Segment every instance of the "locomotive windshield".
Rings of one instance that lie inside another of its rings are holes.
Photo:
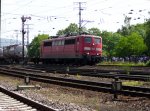
[[[101,40],[100,42],[100,38],[94,38],[94,43],[96,44],[100,44]]]
[[[90,37],[85,37],[84,40],[85,43],[91,43],[92,42],[92,38]]]

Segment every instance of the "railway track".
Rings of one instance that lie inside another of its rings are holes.
[[[24,78],[25,76],[29,76],[31,80],[47,83],[55,84],[60,85],[72,87],[84,89],[96,91],[105,92],[114,93],[113,89],[112,88],[112,83],[100,82],[96,82],[86,81],[71,79],[59,77],[46,76],[42,75],[44,73],[40,74],[36,73],[35,75],[35,72],[31,72],[31,70],[28,72],[17,71],[13,69],[8,69],[10,70],[3,68],[0,69],[1,70],[0,72],[4,74],[6,74],[19,77]],[[150,98],[150,88],[137,87],[129,86],[122,86],[122,89],[118,91],[120,94],[134,96],[138,96],[142,97],[141,96]]]
[[[104,66],[82,66],[84,67],[80,66],[82,67],[78,66],[74,66],[58,65],[43,65],[39,64],[41,65],[28,65],[27,64],[28,68],[37,69],[46,70],[51,69],[49,70],[53,69],[57,69],[55,68],[59,69],[57,68],[63,69],[67,67],[70,67],[71,70],[74,70],[88,72],[95,71],[103,73],[117,72],[119,74],[125,74],[130,73],[130,75],[150,75],[150,67],[133,67],[121,66],[123,67],[119,66],[121,67],[117,66],[106,66],[108,65]]]
[[[0,87],[0,111],[60,111],[56,109],[54,109],[45,105],[39,103],[27,98],[20,95],[12,91],[10,91],[2,87]]]
[[[6,111],[10,110],[17,111],[15,110],[20,110],[33,111],[37,111],[37,109],[35,109],[31,107],[30,107],[27,105],[9,96],[1,92],[0,93],[0,99],[1,97],[0,102],[0,110],[6,110],[4,111],[8,110]]]
[[[78,74],[84,76],[98,77],[109,78],[113,78],[117,76],[118,77],[121,79],[128,80],[134,80],[138,81],[136,80],[143,81],[150,81],[150,73],[143,72],[133,71],[128,74],[124,74],[126,73],[123,71],[115,71],[111,70],[111,71],[102,70],[86,69],[79,69],[72,67],[74,68],[70,68],[68,72],[66,71],[66,67],[39,67],[29,66],[25,66],[25,68],[15,68],[15,69],[28,71],[32,70],[31,71],[39,72],[44,71],[54,73],[54,72],[57,73],[55,72],[62,74],[68,73],[72,75],[76,75]]]

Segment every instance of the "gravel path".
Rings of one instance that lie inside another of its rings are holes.
[[[37,84],[41,86],[41,89],[35,89],[25,90],[15,91],[18,93],[47,105],[52,107],[55,108],[62,109],[62,111],[150,111],[150,100],[146,98],[133,97],[119,96],[119,98],[117,101],[113,101],[113,96],[114,95],[105,93],[90,91],[72,88],[69,88],[55,85],[33,82],[30,83],[34,85]],[[17,79],[13,77],[9,77],[0,75],[0,85],[7,88],[7,89],[14,90],[16,89],[17,85],[19,85],[24,84],[22,79]]]

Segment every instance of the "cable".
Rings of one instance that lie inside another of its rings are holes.
[[[13,12],[19,10],[20,12],[19,8],[20,9],[24,7],[26,7],[34,1],[35,0],[30,0],[28,3],[24,4],[12,11],[10,12]]]
[[[56,7],[53,9],[48,9],[41,11],[37,13],[33,13],[35,14],[39,14],[45,12],[49,11],[47,12],[49,12],[58,10],[68,8],[72,6],[73,5],[70,5],[61,7]]]

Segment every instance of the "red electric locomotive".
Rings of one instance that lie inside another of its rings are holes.
[[[100,59],[102,55],[102,38],[98,36],[90,35],[86,35],[82,34],[84,35],[68,36],[66,36],[54,38],[46,40],[45,40],[41,43],[40,52],[40,59],[41,59],[43,63],[51,63],[55,62],[64,63],[69,62],[79,64],[77,63],[84,64],[94,64],[100,61]]]

